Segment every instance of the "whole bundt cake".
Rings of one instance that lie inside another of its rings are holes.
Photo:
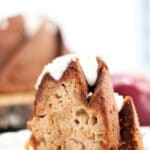
[[[0,80],[0,93],[21,92],[30,91],[34,89],[34,85],[36,80],[44,65],[50,62],[52,59],[65,53],[65,47],[63,46],[63,42],[61,36],[60,30],[58,28],[54,23],[43,17],[34,17],[30,15],[27,16],[17,16],[6,19],[1,20],[0,25],[0,75],[1,73]]]

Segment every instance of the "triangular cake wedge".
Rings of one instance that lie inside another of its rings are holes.
[[[117,150],[119,145],[119,133],[120,135],[118,111],[115,102],[111,80],[108,69],[105,63],[99,58],[95,57],[97,65],[96,73],[97,75],[95,83],[91,86],[88,82],[88,71],[92,71],[92,69],[87,71],[83,66],[80,60],[80,58],[71,56],[63,56],[66,57],[70,57],[70,60],[67,66],[64,70],[62,76],[56,80],[51,71],[51,64],[49,71],[42,73],[37,91],[32,120],[27,124],[32,133],[30,141],[34,150]],[[57,68],[59,64],[52,62],[53,65]],[[55,73],[57,76],[59,72],[56,71]],[[59,68],[61,69],[61,62]]]
[[[125,97],[123,106],[119,113],[120,129],[121,140],[120,145],[120,150],[144,150],[144,149],[140,132],[139,124],[138,119],[136,112],[135,107],[134,105],[131,97]]]

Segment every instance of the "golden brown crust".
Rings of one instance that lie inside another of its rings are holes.
[[[141,136],[139,126],[139,124],[135,108],[131,97],[125,97],[125,101],[123,106],[119,114],[120,120],[120,125],[121,129],[120,133],[121,137],[120,148],[118,149],[123,150],[144,150]]]
[[[100,148],[100,147],[106,150],[116,150],[118,149],[119,141],[119,130],[118,115],[113,95],[113,91],[111,83],[110,74],[109,76],[108,70],[104,62],[103,62],[99,59],[98,58],[99,67],[98,72],[99,70],[99,74],[97,83],[95,87],[93,87],[94,89],[93,94],[91,97],[87,97],[89,91],[88,86],[86,81],[82,70],[78,61],[72,61],[65,72],[62,77],[59,81],[55,81],[49,74],[45,75],[37,93],[35,103],[33,118],[28,124],[29,128],[32,132],[32,136],[38,141],[42,142],[43,141],[47,141],[47,139],[43,139],[40,134],[39,136],[39,131],[43,132],[45,129],[41,126],[38,130],[36,126],[38,118],[42,118],[39,120],[45,120],[47,115],[49,114],[48,112],[50,105],[50,101],[48,101],[48,97],[54,93],[58,90],[59,85],[65,84],[69,84],[72,86],[73,84],[73,93],[72,97],[74,96],[76,97],[75,101],[80,104],[74,106],[74,108],[79,107],[83,107],[83,105],[88,114],[92,113],[96,116],[98,120],[95,122],[100,121],[100,123],[97,128],[101,130],[102,134],[99,138],[101,138],[100,144],[95,150]],[[83,141],[82,145],[83,144],[80,148],[85,148],[86,146]],[[91,146],[96,146],[91,140]],[[42,147],[40,142],[38,147]],[[70,88],[70,92],[72,91],[72,87],[71,86]],[[59,96],[55,96],[58,98],[59,100]],[[57,136],[58,140],[59,142],[59,136],[58,138]],[[65,91],[61,91],[62,93]],[[68,108],[66,108],[66,112]],[[63,118],[63,114],[62,112],[62,116]],[[81,130],[81,134],[82,136],[82,132]],[[61,136],[60,134],[60,138],[61,140]],[[47,94],[49,93],[50,95]],[[69,133],[69,128],[68,131]]]
[[[115,150],[118,149],[119,134],[119,128],[118,124],[119,124],[118,112],[116,106],[114,97],[113,92],[113,88],[111,82],[110,74],[109,73],[108,68],[104,61],[99,58],[98,57],[99,67],[99,72],[97,82],[92,99],[90,105],[95,107],[93,108],[98,110],[102,114],[104,125],[105,123],[107,140],[108,143],[106,143],[106,149],[111,149]]]
[[[63,43],[61,35],[59,30],[54,23],[50,22],[49,21],[45,19],[38,32],[32,37],[27,37],[24,30],[23,25],[23,18],[20,16],[18,16],[14,18],[9,18],[10,22],[8,30],[0,31],[0,39],[3,38],[0,42],[0,51],[1,55],[0,56],[1,60],[0,65],[0,75],[1,73],[0,80],[0,92],[2,93],[15,92],[23,92],[33,90],[35,82],[44,65],[46,64],[56,57],[63,54],[63,53],[66,49]],[[56,31],[50,31],[49,26],[52,26],[51,25],[56,27]],[[19,30],[16,30],[16,26],[17,28]],[[12,38],[10,38],[11,36],[12,34]]]

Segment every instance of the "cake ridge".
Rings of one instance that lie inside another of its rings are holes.
[[[75,61],[79,60],[80,64],[85,76],[87,82],[89,86],[93,86],[95,83],[97,79],[98,73],[98,63],[96,57],[93,55],[82,56],[73,54],[69,54],[64,56],[58,57],[55,59],[50,63],[45,66],[36,83],[35,88],[36,89],[38,89],[39,84],[40,86],[41,81],[46,73],[48,73],[55,81],[60,80],[60,79],[67,68],[69,64],[71,61]]]

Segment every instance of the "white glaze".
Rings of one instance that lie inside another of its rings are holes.
[[[41,26],[43,21],[42,17],[39,17],[39,16],[24,14],[26,15],[23,15],[24,26],[25,30],[25,34],[30,37],[36,34],[39,30]]]
[[[96,56],[78,56],[72,54],[63,56],[57,58],[47,65],[45,66],[42,72],[37,81],[35,88],[38,89],[38,87],[40,84],[43,77],[46,73],[49,73],[55,80],[59,80],[67,68],[70,62],[72,61],[76,61],[78,59],[81,65],[83,71],[85,75],[85,77],[89,85],[92,86],[95,84],[97,77],[97,72],[98,64],[96,58]]]
[[[87,98],[92,96],[94,94],[91,92],[89,92],[87,96]]]
[[[96,58],[96,56],[89,56],[91,55],[87,56],[82,57],[82,56],[79,58],[80,64],[82,68],[85,75],[87,81],[90,86],[93,86],[95,84],[97,77],[97,72],[98,64]]]
[[[49,73],[53,79],[58,80],[59,80],[66,69],[71,61],[72,60],[76,59],[76,57],[77,56],[73,55],[69,54],[71,55],[66,55],[62,57],[58,57],[52,61],[52,63],[47,64],[44,68],[42,72],[39,77],[35,86],[36,89],[38,89],[39,84],[40,86],[41,81],[46,73]]]
[[[3,30],[7,30],[9,28],[9,24],[8,19],[4,18],[5,19],[1,19],[0,22],[0,29]]]
[[[114,96],[115,98],[118,111],[119,112],[121,110],[124,103],[124,99],[123,96],[119,95],[118,93],[114,93]]]

